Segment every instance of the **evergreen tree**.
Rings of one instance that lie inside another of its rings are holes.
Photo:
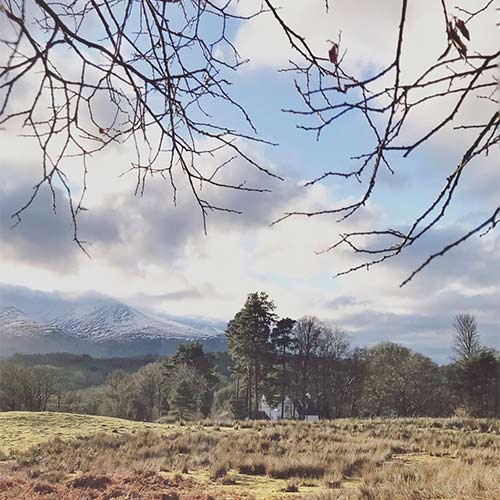
[[[196,395],[192,388],[190,383],[186,380],[181,380],[174,389],[170,402],[171,406],[171,414],[181,420],[193,418],[195,416],[197,409]]]
[[[276,320],[275,305],[265,292],[250,293],[243,307],[228,324],[226,332],[229,353],[235,362],[235,370],[238,378],[236,398],[240,398],[240,379],[242,380],[245,390],[245,402],[246,412],[248,416],[257,411],[259,406],[260,397],[274,359],[274,347],[271,341],[271,327]]]
[[[272,330],[271,335],[271,340],[276,350],[278,356],[287,354],[294,342],[294,339],[292,334],[293,328],[296,322],[290,318],[284,318],[276,322],[275,326]]]
[[[205,416],[209,415],[213,401],[213,394],[218,381],[214,373],[213,363],[211,357],[203,351],[203,347],[200,341],[194,341],[183,344],[178,344],[176,352],[172,357],[170,361],[171,366],[174,371],[179,366],[184,365],[194,369],[205,382],[206,391],[201,396],[201,413]]]
[[[281,406],[281,418],[284,418],[284,409],[285,399],[288,394],[290,385],[293,378],[293,370],[290,361],[290,352],[293,348],[294,340],[292,332],[296,321],[289,318],[283,318],[277,322],[271,333],[271,341],[274,347],[276,354],[276,364],[274,368],[273,381],[271,388],[272,393],[266,398],[272,403],[277,393],[279,396],[279,402]]]
[[[472,415],[480,417],[494,417],[500,415],[500,361],[493,350],[489,349],[482,349],[479,353],[459,364],[459,379],[462,391],[463,402],[466,408]]]
[[[174,365],[184,364],[193,368],[199,372],[210,384],[215,384],[217,380],[213,372],[213,364],[211,359],[203,350],[203,346],[201,342],[197,340],[198,341],[192,341],[185,344],[177,344],[176,353],[173,355],[171,360]]]
[[[236,397],[232,397],[229,402],[230,410],[234,418],[238,420],[244,419],[247,414],[247,410],[245,407],[244,401],[241,399]]]

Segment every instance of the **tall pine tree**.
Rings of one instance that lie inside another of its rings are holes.
[[[226,334],[228,345],[228,351],[235,363],[235,368],[237,376],[237,398],[242,398],[241,389],[243,384],[246,412],[249,417],[258,411],[262,390],[264,386],[274,359],[274,346],[271,340],[271,329],[277,318],[274,311],[276,307],[274,303],[264,291],[249,294],[243,307],[228,324]]]
[[[296,322],[290,318],[283,318],[276,323],[271,333],[271,341],[274,347],[276,359],[273,376],[274,380],[273,388],[274,392],[273,396],[279,396],[278,400],[281,406],[281,418],[284,418],[284,411],[285,399],[288,394],[290,385],[293,378],[293,373],[289,358],[291,350],[293,350],[294,340],[292,331]]]

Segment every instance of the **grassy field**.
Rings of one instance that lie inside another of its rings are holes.
[[[66,499],[153,498],[193,500],[225,499],[310,498],[320,500],[339,499],[500,499],[500,424],[498,420],[466,419],[337,420],[313,423],[297,422],[278,423],[262,422],[241,422],[224,426],[211,423],[180,425],[142,423],[104,417],[50,413],[11,412],[0,414],[0,498],[62,498]]]
[[[133,433],[150,429],[164,432],[173,427],[168,425],[137,422],[109,417],[46,412],[21,412],[0,412],[0,454],[9,455],[17,451],[21,451],[55,438],[68,439],[96,434],[100,432],[109,433]]]

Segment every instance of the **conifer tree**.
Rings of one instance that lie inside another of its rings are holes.
[[[245,400],[246,412],[248,416],[257,411],[263,387],[273,362],[274,354],[274,347],[271,341],[271,329],[277,318],[275,314],[275,304],[265,292],[256,292],[248,295],[247,299],[243,307],[228,324],[226,332],[229,353],[235,362],[235,368],[238,378],[242,379],[245,390]]]
[[[218,380],[214,373],[214,369],[212,361],[209,355],[203,351],[203,344],[199,341],[194,341],[183,344],[178,344],[176,352],[171,359],[171,363],[175,372],[176,367],[183,365],[191,368],[196,371],[199,376],[203,379],[206,389],[201,395],[200,411],[205,416],[209,415],[213,401],[213,396]]]
[[[283,318],[277,322],[271,333],[271,338],[276,354],[276,362],[274,370],[274,384],[275,393],[279,394],[279,402],[281,405],[281,418],[284,418],[284,409],[285,401],[293,376],[293,371],[290,362],[290,352],[293,348],[294,341],[293,334],[293,328],[296,322],[290,318]]]
[[[196,396],[187,380],[181,380],[174,390],[171,399],[171,411],[172,415],[182,420],[191,418],[195,415],[197,408]]]

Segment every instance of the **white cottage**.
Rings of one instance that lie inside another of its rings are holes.
[[[292,400],[287,396],[282,403],[279,403],[275,406],[270,406],[266,400],[265,396],[262,396],[261,401],[259,405],[259,411],[263,412],[267,415],[270,420],[291,419],[298,418]]]

